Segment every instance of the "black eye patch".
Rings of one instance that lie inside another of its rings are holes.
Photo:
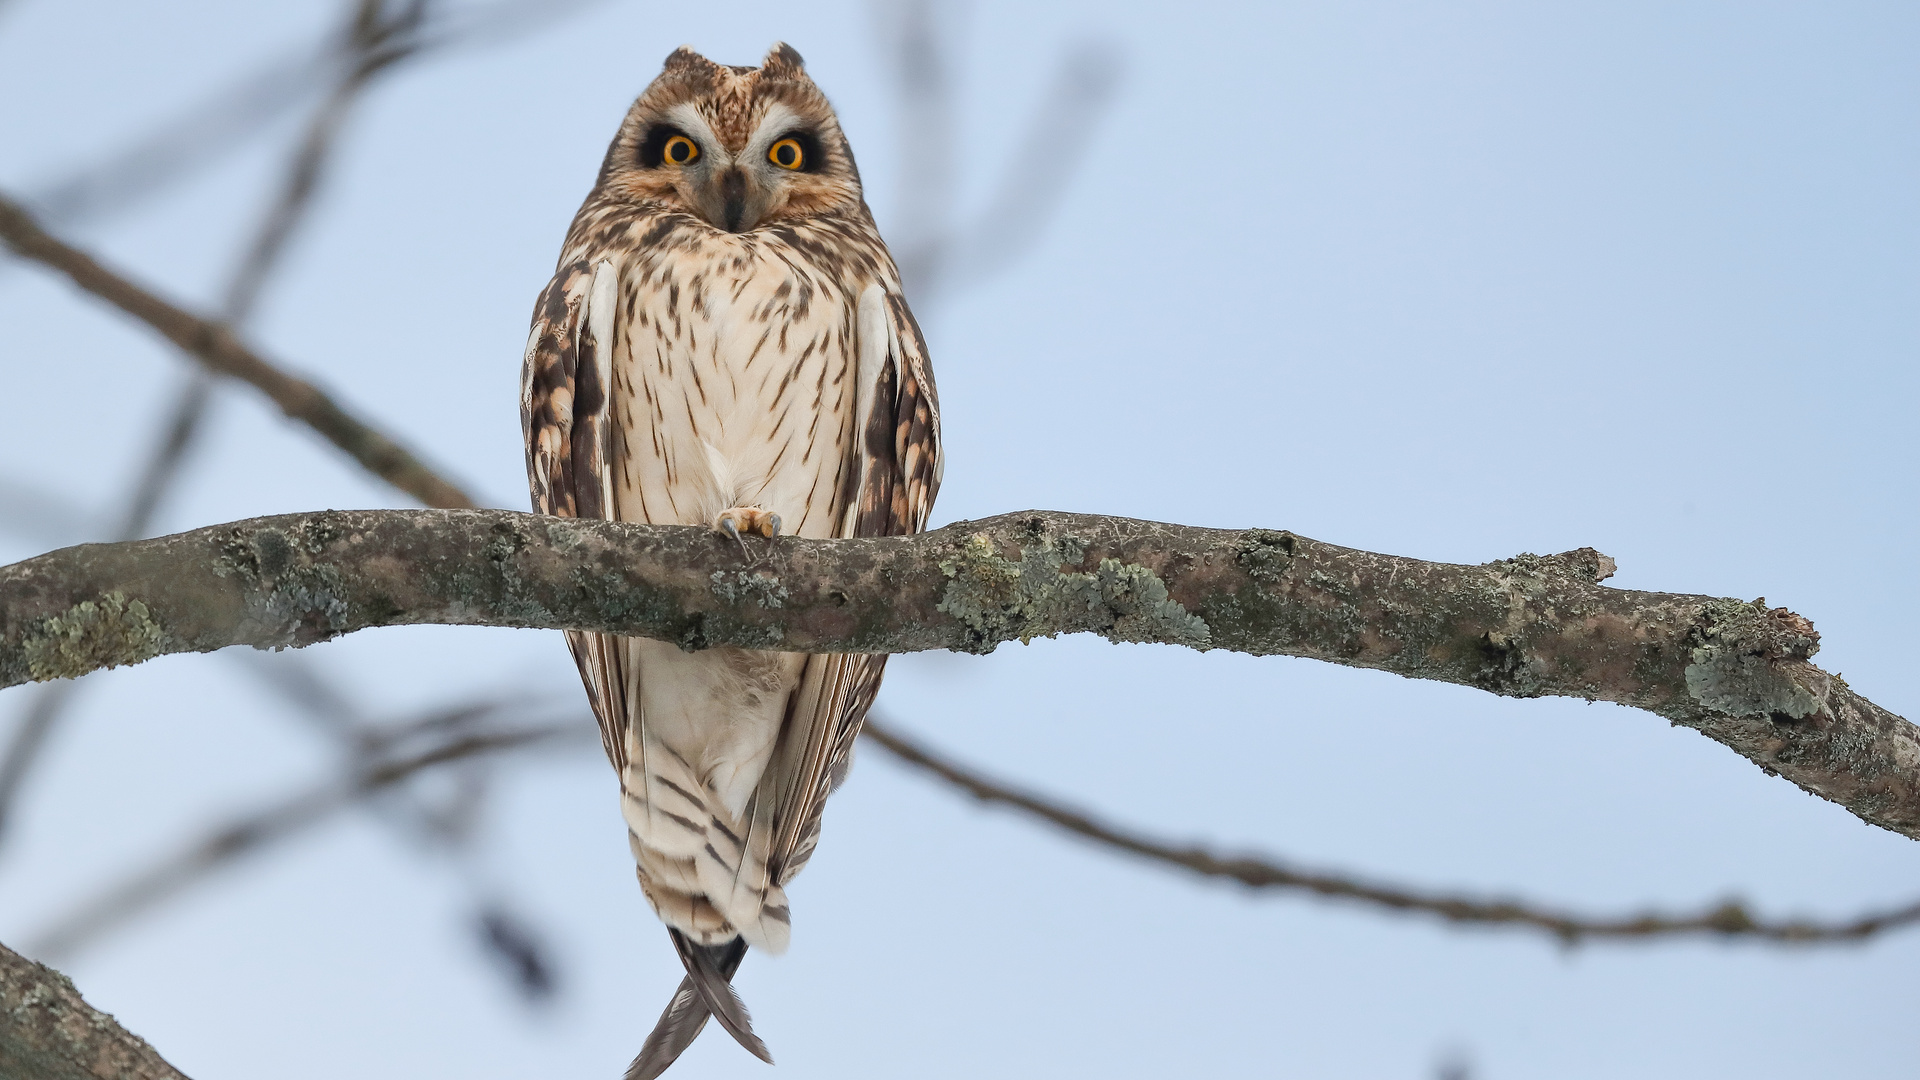
[[[648,131],[639,148],[637,156],[642,168],[657,168],[666,163],[665,154],[668,143],[677,137],[688,138],[680,129],[668,124],[657,124]]]
[[[772,145],[777,148],[780,143],[790,140],[797,145],[800,152],[800,162],[798,168],[792,171],[807,173],[820,171],[824,163],[824,157],[819,141],[809,132],[802,130],[793,130],[784,134]],[[774,162],[784,168],[793,168],[782,161]]]

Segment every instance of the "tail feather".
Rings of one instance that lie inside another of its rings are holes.
[[[687,971],[688,977],[705,1006],[742,1047],[771,1065],[772,1058],[764,1043],[754,1034],[747,1009],[730,982],[746,952],[747,942],[738,938],[722,945],[704,946],[695,944],[679,931],[670,929],[669,933]]]
[[[753,1033],[749,1013],[730,983],[748,949],[746,941],[737,937],[716,947],[696,944],[679,931],[669,928],[669,933],[687,973],[640,1052],[627,1071],[624,1080],[653,1080],[669,1067],[702,1031],[709,1016],[715,1017],[743,1048],[771,1065],[773,1060],[765,1044]]]
[[[624,1080],[653,1080],[664,1072],[704,1029],[710,1013],[690,978],[684,978],[644,1045],[625,1073]]]
[[[640,1051],[626,1072],[624,1080],[653,1080],[664,1072],[700,1034],[710,1016],[718,1014],[722,1024],[750,1053],[771,1064],[772,1060],[764,1044],[753,1034],[748,1013],[730,983],[747,951],[747,943],[739,938],[718,946],[695,945],[676,930],[668,931],[688,972]],[[717,998],[725,1004],[722,1010],[713,1009],[712,1001]]]

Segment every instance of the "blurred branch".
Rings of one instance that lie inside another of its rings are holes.
[[[994,196],[952,245],[947,276],[953,287],[963,287],[995,274],[1028,253],[1038,241],[1046,223],[1063,202],[1069,181],[1089,152],[1102,114],[1112,105],[1120,83],[1122,64],[1117,48],[1104,43],[1088,42],[1073,47],[1062,59],[1047,94],[1032,115],[1027,130],[1003,172]]]
[[[223,321],[236,327],[245,323],[297,225],[310,208],[323,171],[350,109],[375,76],[412,52],[414,47],[401,40],[417,28],[428,8],[424,0],[405,3],[392,16],[386,13],[384,0],[354,0],[340,59],[346,66],[345,74],[313,119],[291,162],[287,177],[228,284]],[[137,481],[116,538],[129,541],[147,535],[160,504],[175,483],[211,401],[212,377],[204,367],[188,375],[156,448]],[[0,761],[0,837],[4,835],[17,796],[47,740],[73,696],[73,683],[51,685],[29,707]]]
[[[309,208],[335,144],[353,106],[378,75],[417,52],[421,44],[414,38],[430,7],[425,0],[404,0],[389,14],[385,0],[355,0],[338,59],[343,70],[327,98],[316,112],[294,152],[276,201],[265,216],[231,280],[223,307],[225,323],[238,327],[248,320],[265,280],[287,246],[294,229]]]
[[[51,958],[69,954],[92,939],[158,905],[219,870],[280,841],[306,831],[427,769],[588,732],[591,728],[576,722],[558,722],[539,726],[479,731],[460,730],[429,741],[428,747],[403,754],[381,753],[355,765],[344,780],[328,780],[293,796],[238,815],[195,842],[137,872],[89,900],[68,906],[63,917],[32,941],[29,952]],[[454,722],[446,713],[440,713],[388,733],[387,746],[416,741]],[[498,711],[494,705],[469,711],[464,719],[473,720]]]
[[[135,540],[146,534],[159,501],[181,463],[207,399],[209,387],[206,378],[196,374],[186,386],[156,452],[135,487],[127,514],[116,535],[119,540]],[[78,685],[70,681],[47,685],[25,710],[0,762],[0,839],[10,824],[15,803],[53,728],[73,699]]]
[[[334,42],[318,50],[306,46],[277,55],[259,68],[223,85],[200,101],[109,156],[55,180],[32,187],[23,200],[47,220],[68,226],[132,207],[214,161],[262,131],[305,98],[339,62]]]
[[[64,227],[131,208],[215,162],[263,132],[330,79],[337,85],[358,68],[351,45],[357,27],[350,24],[344,34],[332,35],[317,48],[304,46],[277,54],[270,61],[217,89],[117,152],[59,178],[31,188],[22,201],[47,221]],[[396,27],[388,42],[395,60],[515,39],[531,30],[544,29],[603,0],[502,0],[482,5],[436,5],[412,20],[385,18]]]
[[[6,745],[4,758],[0,758],[0,837],[10,825],[14,805],[53,727],[75,693],[78,683],[71,681],[62,681],[41,687],[25,710]]]
[[[876,5],[884,59],[893,74],[901,173],[891,244],[904,282],[915,299],[926,301],[996,274],[1030,251],[1063,198],[1069,180],[1087,154],[1102,114],[1111,106],[1119,86],[1122,64],[1118,50],[1110,44],[1088,41],[1071,47],[1062,58],[1044,98],[1037,104],[987,206],[967,224],[957,224],[958,130],[951,34],[942,24],[942,5],[931,0]]]
[[[148,541],[71,548],[0,568],[0,687],[236,644],[294,648],[373,626],[437,623],[584,630],[669,640],[691,650],[722,645],[801,652],[989,651],[1004,641],[1087,631],[1120,641],[1296,656],[1467,686],[1508,697],[1561,696],[1628,704],[1692,728],[1874,825],[1920,839],[1920,730],[1810,663],[1819,638],[1807,619],[1763,602],[1602,588],[1614,562],[1591,549],[1460,566],[1341,548],[1282,531],[1209,529],[1108,517],[1031,510],[908,536],[830,540],[784,537],[750,567],[712,530],[489,511],[326,511],[252,519]]]
[[[241,342],[224,323],[198,316],[163,299],[46,232],[20,205],[0,195],[0,237],[17,253],[63,273],[77,285],[142,321],[215,372],[248,382],[266,394],[291,418],[302,421],[382,479],[433,507],[469,507],[475,505],[468,495],[429,469],[398,443],[355,417],[314,385],[284,372]]]
[[[410,723],[396,725],[371,722],[331,683],[314,672],[298,654],[249,652],[235,655],[301,715],[317,723],[345,752],[349,770],[396,750],[395,738],[416,739],[456,731],[508,710],[533,704],[516,696],[506,695],[441,707]],[[465,783],[451,805],[432,806],[420,800],[396,800],[382,808],[394,811],[383,815],[411,841],[456,851],[471,832],[484,789],[480,785]]]
[[[1301,891],[1403,913],[1432,915],[1451,923],[1522,928],[1543,931],[1569,946],[1592,939],[1615,940],[1711,934],[1716,936],[1798,944],[1855,942],[1920,922],[1920,902],[1839,921],[1756,919],[1737,899],[1691,914],[1670,915],[1653,912],[1611,917],[1583,916],[1515,900],[1485,900],[1364,881],[1347,875],[1295,870],[1270,859],[1221,856],[1200,846],[1173,846],[1103,822],[1052,800],[999,782],[940,756],[869,717],[862,734],[900,760],[963,791],[982,802],[1009,807],[1100,845],[1203,876],[1232,880],[1257,889]]]
[[[414,785],[397,785],[368,807],[405,839],[444,855],[459,868],[463,884],[471,896],[473,927],[478,942],[525,1000],[544,1002],[558,990],[558,973],[542,942],[542,934],[512,910],[498,888],[477,869],[479,862],[473,841],[481,809],[491,789],[494,757],[460,762],[449,796],[436,801],[423,798]],[[377,754],[393,752],[389,733],[398,730],[418,734],[460,726],[513,707],[518,698],[505,696],[437,711],[438,723],[395,726],[372,723],[334,683],[319,676],[300,653],[234,653],[301,715],[311,720],[336,741],[353,760],[364,761]],[[584,724],[583,735],[595,730],[592,724]]]
[[[0,946],[0,1075],[13,1080],[187,1080],[143,1040],[122,1028],[112,1017],[87,1004],[67,976]]]
[[[44,546],[63,546],[76,542],[94,531],[92,516],[71,500],[32,483],[0,474],[0,527],[8,534],[33,541]]]
[[[892,74],[900,170],[891,246],[904,283],[915,298],[930,297],[941,286],[940,270],[945,266],[957,172],[955,157],[956,127],[951,65],[940,26],[938,6],[931,0],[907,0],[897,3],[877,3],[874,8],[883,45],[883,60]]]

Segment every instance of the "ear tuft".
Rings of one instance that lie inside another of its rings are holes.
[[[762,63],[762,71],[771,74],[793,77],[804,75],[804,60],[795,49],[783,42],[776,42]]]
[[[667,56],[663,64],[663,72],[672,72],[696,67],[703,68],[713,67],[713,63],[699,53],[690,45],[682,45]]]

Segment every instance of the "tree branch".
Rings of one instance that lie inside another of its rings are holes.
[[[30,1080],[187,1080],[142,1039],[120,1027],[112,1017],[89,1006],[66,976],[0,946],[0,1076]]]
[[[350,110],[377,75],[413,53],[415,47],[403,40],[417,29],[427,10],[420,4],[405,6],[388,18],[381,0],[352,0],[347,30],[338,49],[345,68],[329,96],[312,118],[289,163],[287,175],[228,282],[222,316],[224,324],[237,328],[246,322],[300,222],[306,216]],[[136,483],[116,539],[129,540],[146,536],[162,502],[180,476],[189,450],[211,404],[214,375],[204,367],[190,374],[163,430],[161,439]],[[16,796],[72,697],[71,684],[50,687],[29,708],[0,762],[0,838],[4,834]]]
[[[1545,932],[1569,946],[1591,939],[1638,939],[1705,934],[1799,944],[1855,942],[1920,922],[1920,901],[1850,919],[1830,922],[1756,919],[1739,900],[1730,900],[1692,915],[1668,915],[1653,911],[1614,917],[1583,916],[1514,900],[1482,900],[1365,881],[1349,875],[1291,869],[1270,859],[1223,856],[1201,846],[1174,846],[1107,824],[1049,799],[1005,785],[942,757],[869,717],[862,734],[897,758],[986,803],[1006,806],[1097,844],[1206,877],[1229,879],[1253,888],[1301,891],[1404,913],[1429,914],[1451,923],[1529,928]]]
[[[97,936],[158,905],[215,872],[248,855],[311,828],[428,768],[591,731],[580,723],[561,722],[535,726],[459,733],[406,756],[392,755],[357,763],[344,779],[324,781],[304,791],[234,817],[194,843],[163,856],[87,901],[68,905],[60,920],[28,943],[35,954],[57,959]],[[417,732],[396,733],[396,738]]]
[[[468,495],[432,471],[398,443],[357,418],[318,387],[281,370],[241,342],[224,324],[201,317],[170,303],[46,232],[21,205],[0,195],[0,238],[16,253],[62,272],[81,288],[105,300],[148,325],[215,372],[240,379],[260,389],[291,418],[306,423],[370,471],[431,507],[461,508],[476,505]]]
[[[163,655],[235,646],[298,647],[368,627],[433,623],[589,630],[658,638],[695,650],[719,645],[812,652],[989,651],[1003,641],[1086,631],[1121,640],[1303,657],[1478,688],[1508,697],[1563,696],[1633,705],[1697,730],[1875,825],[1920,839],[1920,730],[1808,662],[1819,640],[1808,620],[1760,602],[1601,588],[1613,561],[1589,549],[1464,566],[1356,551],[1273,530],[1221,530],[1037,510],[955,525],[910,537],[783,541],[750,568],[715,534],[700,528],[563,519],[502,511],[329,511],[260,518],[145,541],[68,548],[0,569],[0,686],[65,677]]]

